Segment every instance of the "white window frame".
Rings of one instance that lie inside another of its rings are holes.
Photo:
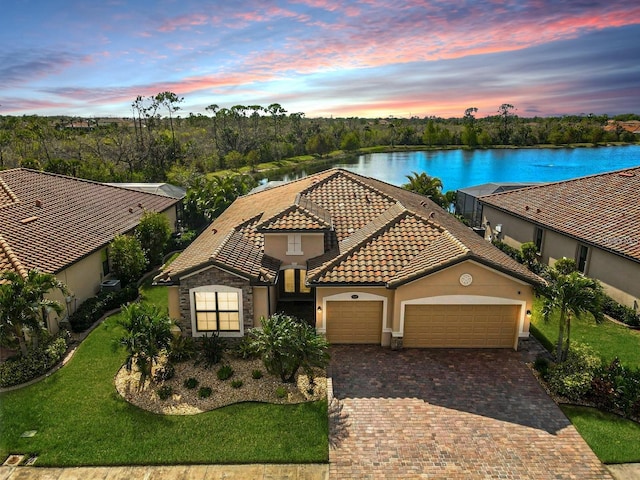
[[[286,255],[303,255],[302,246],[302,234],[287,234],[287,250]]]
[[[243,305],[243,300],[242,289],[238,288],[230,287],[223,285],[208,285],[190,289],[189,294],[191,315],[192,337],[202,337],[206,335],[210,335],[213,331],[201,331],[197,329],[195,295],[196,292],[205,292],[209,293],[220,292],[235,292],[238,296],[238,309],[239,331],[219,331],[219,337],[225,337],[236,338],[244,336]]]

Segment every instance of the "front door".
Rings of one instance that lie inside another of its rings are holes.
[[[312,300],[312,293],[310,288],[305,285],[306,269],[299,269],[289,268],[281,271],[279,285],[280,300]]]

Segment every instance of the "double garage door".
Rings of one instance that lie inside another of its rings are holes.
[[[513,348],[516,339],[518,319],[520,309],[519,305],[407,305],[405,309],[404,332],[403,346],[408,347],[440,347],[463,348]]]
[[[440,347],[457,348],[513,348],[516,338],[520,306],[516,305],[405,305],[403,346],[434,348]],[[326,305],[326,333],[328,341],[335,344],[380,344],[382,329],[382,301],[329,301]]]

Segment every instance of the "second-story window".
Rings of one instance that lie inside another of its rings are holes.
[[[287,250],[286,255],[303,255],[301,238],[301,234],[288,234]]]

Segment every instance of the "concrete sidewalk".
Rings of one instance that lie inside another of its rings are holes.
[[[274,480],[278,479],[297,480],[327,480],[329,476],[329,464],[294,464],[272,465],[253,464],[251,465],[206,465],[184,466],[139,466],[105,467],[51,468],[25,467],[0,467],[0,480],[153,480],[157,479],[168,480],[248,480],[255,479]]]

